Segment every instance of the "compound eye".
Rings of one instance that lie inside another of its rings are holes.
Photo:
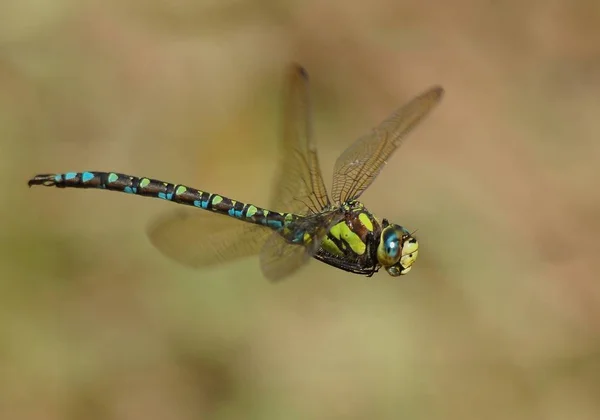
[[[402,251],[400,242],[402,237],[402,232],[398,230],[395,226],[391,225],[383,229],[379,246],[378,245],[377,256],[380,264],[386,267],[391,266],[397,263],[401,255],[401,251]]]

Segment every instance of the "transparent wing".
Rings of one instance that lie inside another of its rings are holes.
[[[258,254],[272,231],[266,227],[245,223],[241,221],[221,215],[189,209],[167,212],[148,227],[148,235],[151,242],[162,254],[184,265],[194,268],[210,266]]]
[[[405,137],[434,107],[442,98],[444,91],[441,86],[434,86],[429,89],[398,109],[368,134],[358,139],[339,156],[335,164],[333,181],[332,196],[335,204],[340,204],[348,200],[357,199],[370,185],[383,168],[385,163],[400,145]]]
[[[287,71],[285,84],[282,144],[282,154],[272,200],[272,210],[279,210],[303,215],[317,213],[330,206],[330,201],[322,177],[318,161],[316,146],[312,139],[307,72],[300,66],[294,63]],[[264,226],[247,224],[235,219],[199,210],[184,209],[167,213],[150,225],[148,232],[151,242],[162,254],[190,267],[203,267],[231,261],[239,258],[258,254],[271,235],[280,236]],[[295,252],[300,252],[305,247],[299,246],[291,246]],[[277,246],[264,248],[275,250]]]
[[[341,212],[327,212],[306,217],[288,226],[291,238],[299,234],[301,238],[307,235],[311,239],[305,240],[303,245],[290,244],[279,232],[272,233],[265,243],[260,255],[260,263],[262,271],[265,277],[272,281],[279,281],[292,274],[309,261],[312,256],[318,251],[323,240],[332,226],[340,221],[344,216]]]
[[[330,207],[330,202],[322,176],[318,160],[317,148],[312,135],[308,75],[304,68],[296,64],[292,64],[287,71],[284,97],[282,153],[277,179],[272,198],[272,210],[276,210],[306,215],[320,212],[324,209]]]
[[[267,240],[264,246],[264,250],[260,255],[260,263],[263,274],[268,280],[275,281],[279,281],[292,274],[305,264],[310,259],[312,255],[306,247],[299,245],[290,245],[282,236],[277,233],[273,233]]]

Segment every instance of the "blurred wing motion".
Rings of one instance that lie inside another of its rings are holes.
[[[272,207],[277,210],[301,214],[309,214],[318,213],[330,207],[330,202],[322,176],[318,160],[317,148],[312,135],[308,73],[300,66],[294,63],[288,70],[284,101],[282,152],[278,174],[273,197]]]
[[[157,220],[148,229],[149,240],[162,254],[183,264],[194,268],[208,266],[258,254],[264,246],[261,263],[267,277],[271,279],[278,279],[290,274],[318,250],[288,243],[278,234],[263,226],[241,223],[237,220],[198,211],[179,211],[169,212]],[[294,64],[287,70],[284,103],[282,153],[271,208],[298,214],[315,214],[330,206],[330,201],[324,184],[319,166],[316,146],[312,140],[308,86],[308,75],[302,67]],[[320,219],[324,226],[310,226],[315,232],[307,232],[314,240],[319,245],[325,235],[321,232],[329,225],[327,220]]]
[[[195,211],[190,209],[169,212],[156,220],[148,227],[148,235],[151,242],[162,254],[186,266],[194,268],[211,266],[258,254],[272,231],[264,226],[243,223],[235,219],[205,212]]]
[[[332,193],[334,204],[339,205],[347,201],[357,199],[370,185],[383,168],[384,164],[401,144],[406,135],[427,115],[441,99],[443,95],[443,88],[439,86],[434,86],[398,109],[368,134],[358,139],[339,156],[335,164]]]
[[[303,239],[303,246],[290,244],[283,236],[278,233],[272,233],[266,242],[260,254],[260,261],[261,269],[266,278],[272,281],[279,281],[292,274],[305,264],[318,251],[323,240],[333,225],[337,223],[344,217],[343,213],[331,211],[305,217],[289,225],[287,229],[292,237],[296,236]]]

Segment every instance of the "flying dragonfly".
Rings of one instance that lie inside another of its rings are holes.
[[[393,277],[408,274],[419,255],[418,240],[404,227],[376,217],[358,199],[372,183],[407,135],[440,101],[444,93],[442,86],[433,86],[403,105],[367,134],[359,138],[339,155],[335,164],[331,194],[327,192],[320,169],[316,144],[312,134],[308,74],[301,65],[291,64],[286,74],[283,120],[282,157],[269,208],[285,209],[285,213],[271,210],[184,185],[114,172],[86,171],[36,175],[28,181],[28,186],[39,185],[62,188],[85,188],[102,189],[155,198],[193,207],[184,210],[173,209],[150,225],[148,235],[152,244],[164,255],[184,265],[199,268],[258,254],[263,275],[273,281],[281,280],[295,272],[312,258],[351,273],[371,276],[382,268]]]

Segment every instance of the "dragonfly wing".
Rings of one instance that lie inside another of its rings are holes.
[[[148,228],[148,235],[151,242],[162,254],[182,264],[193,268],[206,267],[258,254],[272,231],[266,227],[245,223],[230,217],[186,209],[166,213],[154,221]]]
[[[301,245],[293,245],[288,242],[278,233],[272,233],[266,242],[263,250],[260,254],[260,263],[263,274],[266,278],[272,281],[279,281],[292,274],[305,264],[311,257],[310,253],[307,248]]]
[[[190,267],[203,267],[257,254],[263,249],[261,263],[269,278],[281,278],[291,273],[315,253],[314,245],[305,246],[291,245],[278,234],[265,227],[243,223],[237,220],[206,213],[180,211],[166,214],[150,226],[148,234],[153,245],[166,256]],[[292,64],[287,72],[284,102],[282,157],[279,164],[279,171],[273,194],[272,208],[299,214],[317,214],[331,207],[319,165],[316,145],[313,139],[310,115],[309,85],[307,72],[300,65]],[[319,245],[327,231],[322,235],[323,226],[313,224],[305,230]],[[325,227],[327,222],[321,220]]]
[[[296,232],[289,236],[297,236],[298,232],[300,236],[305,238],[303,244],[293,244],[286,240],[284,236],[278,232],[272,233],[266,242],[260,254],[260,263],[262,271],[266,278],[272,281],[279,281],[292,274],[305,264],[318,251],[323,240],[332,226],[340,221],[345,216],[341,213],[337,212],[329,212],[309,216],[291,224],[285,228],[289,231]]]
[[[358,198],[371,184],[383,168],[388,159],[401,144],[406,135],[429,113],[442,98],[444,91],[441,86],[433,86],[403,106],[399,108],[368,134],[358,139],[341,154],[335,163],[332,193],[334,203],[339,204]]]
[[[305,69],[296,64],[292,64],[287,72],[284,100],[282,155],[279,165],[278,175],[273,194],[272,209],[282,211],[300,214],[306,214],[317,213],[330,206],[330,200],[322,176],[318,160],[317,148],[312,135],[308,75]]]

